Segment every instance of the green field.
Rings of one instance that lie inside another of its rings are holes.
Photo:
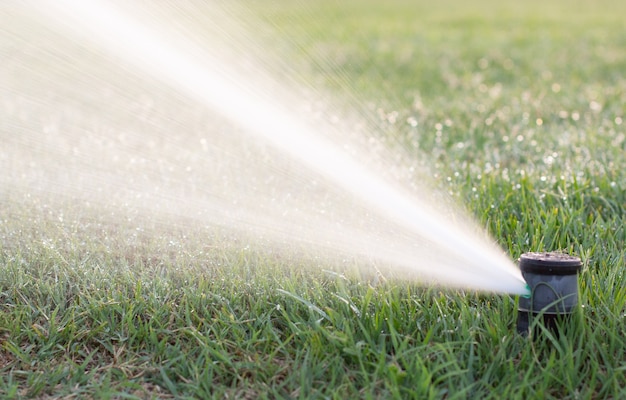
[[[558,336],[540,326],[532,340],[515,334],[516,299],[512,296],[479,294],[420,287],[408,282],[369,280],[327,272],[333,265],[305,268],[312,260],[293,256],[273,257],[256,248],[237,249],[226,233],[195,230],[135,215],[131,227],[122,212],[106,208],[73,210],[63,199],[41,203],[0,187],[0,397],[54,399],[260,398],[485,399],[626,399],[626,17],[625,1],[554,1],[502,2],[482,0],[469,6],[459,1],[346,1],[321,1],[305,6],[279,0],[271,6],[253,3],[252,14],[271,25],[263,40],[285,39],[277,49],[301,73],[298,78],[337,98],[349,110],[352,99],[360,100],[358,114],[376,126],[391,148],[430,166],[435,184],[468,209],[513,259],[528,251],[563,251],[580,256],[584,265],[579,281],[581,308]],[[4,136],[11,127],[0,125]]]

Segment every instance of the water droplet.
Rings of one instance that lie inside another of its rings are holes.
[[[387,115],[387,121],[391,124],[395,124],[397,120],[397,118],[399,114],[397,111],[393,111]]]
[[[599,103],[595,101],[591,101],[589,104],[589,108],[593,111],[595,112],[599,112],[602,108],[602,105]]]

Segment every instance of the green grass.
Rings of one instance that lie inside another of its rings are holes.
[[[626,227],[626,31],[623,2],[571,2],[562,0],[521,5],[483,1],[470,7],[453,3],[405,2],[383,7],[383,2],[322,2],[305,10],[287,5],[259,10],[259,17],[269,19],[300,46],[286,49],[295,65],[306,67],[307,78],[348,101],[352,93],[373,107],[370,115],[392,146],[417,159],[427,152],[437,184],[469,209],[513,258],[526,251],[563,250],[580,256],[585,264],[580,277],[581,308],[558,336],[538,326],[540,334],[530,340],[515,334],[515,298],[422,288],[400,281],[361,281],[350,274],[311,272],[305,259],[264,253],[258,249],[238,249],[225,234],[135,219],[130,225],[109,210],[81,211],[61,219],[56,210],[72,206],[46,207],[2,193],[0,218],[0,393],[3,398],[492,398],[618,399],[626,397]],[[386,117],[394,110],[398,115],[393,123]]]

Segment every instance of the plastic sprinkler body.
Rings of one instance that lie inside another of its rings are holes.
[[[556,332],[557,321],[568,318],[578,306],[578,281],[577,276],[582,264],[580,258],[561,253],[551,252],[553,253],[527,253],[520,255],[519,266],[523,277],[529,286],[530,296],[520,296],[518,306],[517,332],[523,335],[528,335],[534,318],[541,317],[545,326]]]

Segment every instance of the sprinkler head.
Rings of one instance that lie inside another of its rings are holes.
[[[528,253],[522,254],[519,260],[519,266],[523,277],[526,281],[530,290],[530,296],[519,296],[517,330],[521,335],[528,335],[532,319],[538,317],[542,318],[545,326],[554,331],[557,327],[557,321],[568,318],[575,310],[578,304],[578,294],[577,275],[582,265],[580,258],[561,253],[552,252],[548,253]]]

